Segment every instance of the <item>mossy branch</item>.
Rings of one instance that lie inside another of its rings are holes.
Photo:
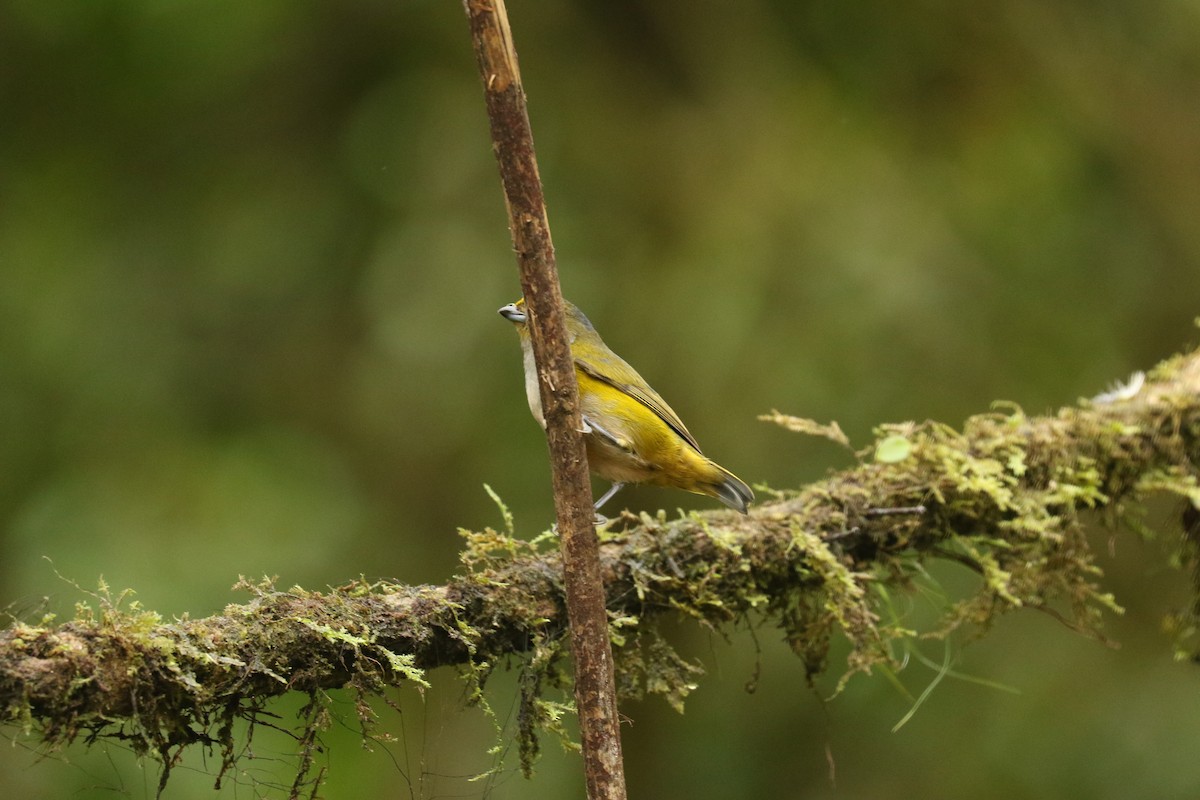
[[[1042,609],[1080,629],[1095,630],[1103,611],[1119,607],[1104,589],[1082,526],[1089,513],[1116,527],[1152,493],[1168,492],[1185,499],[1185,527],[1200,518],[1200,350],[1158,365],[1138,388],[1083,402],[1050,416],[1028,417],[1013,408],[972,417],[960,432],[940,423],[886,425],[878,430],[881,445],[860,452],[858,465],[795,492],[780,493],[745,517],[729,512],[694,513],[679,519],[624,514],[602,533],[602,563],[621,691],[627,696],[654,691],[678,706],[694,684],[697,668],[679,656],[656,630],[655,619],[682,614],[714,627],[760,616],[778,625],[813,676],[825,669],[830,639],[842,635],[852,644],[845,676],[890,661],[897,641],[917,634],[883,613],[889,597],[923,579],[925,561],[947,558],[980,574],[977,593],[948,606],[935,634],[965,623],[985,624],[1000,612],[1023,607]],[[539,687],[562,678],[561,662],[569,651],[560,559],[549,534],[523,543],[506,531],[468,532],[463,574],[438,587],[355,583],[326,592],[247,585],[255,597],[209,618],[164,622],[155,614],[108,599],[60,624],[16,623],[0,634],[0,701],[5,719],[54,744],[105,735],[118,736],[170,763],[175,750],[194,742],[216,743],[233,759],[232,719],[252,718],[272,696],[347,687],[369,695],[391,684],[423,681],[425,669],[456,664],[479,687],[491,666],[514,653],[523,672],[523,745],[531,755],[536,732],[554,723]],[[1176,618],[1181,635],[1194,632],[1194,608]]]

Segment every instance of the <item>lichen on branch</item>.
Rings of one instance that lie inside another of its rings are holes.
[[[742,624],[775,625],[794,649],[810,678],[827,671],[830,643],[839,636],[849,643],[849,659],[836,670],[842,678],[891,664],[906,638],[942,634],[966,624],[982,631],[999,613],[1028,607],[1053,614],[1075,629],[1093,632],[1119,601],[1106,591],[1085,532],[1085,520],[1143,533],[1137,510],[1149,495],[1166,493],[1181,499],[1185,533],[1200,531],[1200,350],[1159,364],[1136,392],[1115,393],[1034,418],[1009,405],[968,419],[960,430],[935,422],[881,425],[875,444],[858,452],[858,464],[798,490],[776,491],[747,517],[719,510],[676,517],[624,514],[601,530],[602,567],[620,690],[625,697],[658,693],[679,709],[701,676],[700,668],[678,655],[657,624],[680,616],[720,631]],[[482,698],[488,673],[506,660],[521,671],[521,751],[526,762],[534,758],[539,731],[560,730],[567,705],[546,697],[546,690],[564,686],[569,649],[560,560],[552,534],[520,541],[507,514],[504,529],[464,533],[463,572],[439,587],[356,582],[324,592],[241,582],[252,598],[211,617],[170,621],[102,591],[69,621],[16,622],[0,634],[0,704],[4,720],[53,745],[114,735],[169,764],[182,748],[199,743],[217,748],[228,768],[239,751],[232,732],[236,718],[254,720],[272,698],[295,691],[312,697],[300,743],[309,742],[325,718],[320,700],[329,689],[350,688],[365,703],[389,685],[422,686],[429,668],[455,664],[474,698]],[[947,605],[939,623],[919,632],[891,613],[891,599],[925,579],[927,564],[940,559],[962,565],[979,575],[975,592]],[[1182,652],[1195,646],[1197,606],[1171,616]],[[1199,547],[1183,538],[1179,563],[1195,572]],[[820,432],[777,414],[779,423]]]

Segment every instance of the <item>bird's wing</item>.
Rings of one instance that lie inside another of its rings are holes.
[[[594,379],[607,384],[638,401],[656,415],[699,453],[700,449],[697,442],[677,415],[656,391],[652,389],[630,365],[614,354],[603,359],[603,370],[587,360],[576,357],[574,362],[577,368]]]

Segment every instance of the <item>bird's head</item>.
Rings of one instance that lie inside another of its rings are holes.
[[[573,303],[563,300],[565,324],[569,338],[572,342],[581,335],[595,332],[594,328],[586,316]],[[522,338],[529,336],[528,319],[528,312],[524,298],[515,301],[500,308],[498,313],[506,319],[513,323]]]

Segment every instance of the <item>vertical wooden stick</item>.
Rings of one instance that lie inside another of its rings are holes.
[[[601,582],[598,551],[574,364],[567,340],[555,258],[515,50],[503,0],[464,0],[483,84],[494,149],[502,181],[529,320],[533,350],[538,369],[542,405],[551,460],[553,489],[564,565],[565,586],[575,671],[575,695],[581,733],[587,793],[589,800],[624,800],[626,796],[604,588]]]

